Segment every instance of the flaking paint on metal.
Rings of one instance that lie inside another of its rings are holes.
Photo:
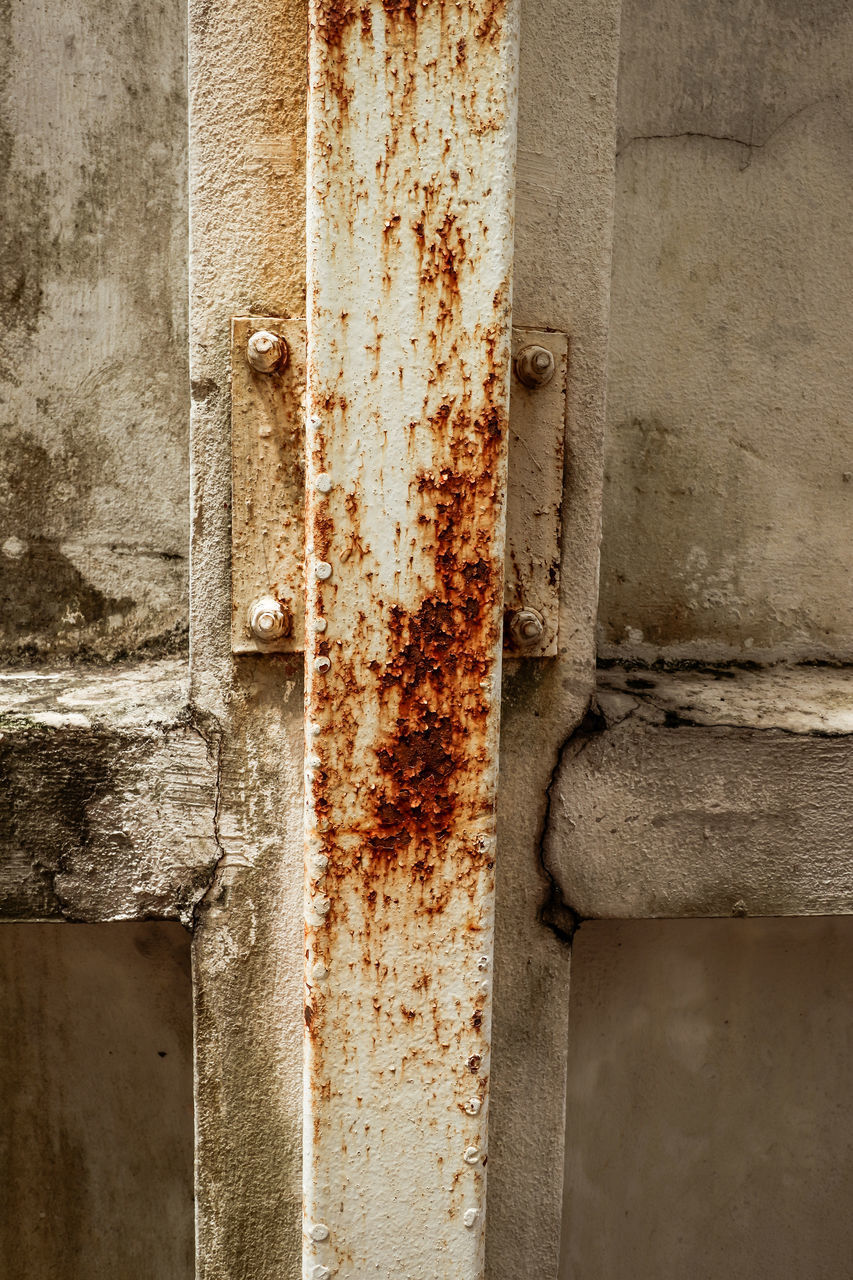
[[[331,1275],[477,1279],[483,1266],[495,830],[512,248],[517,0],[377,0],[359,4],[314,0],[310,11],[308,185],[308,348],[306,458],[306,727],[305,1278]]]

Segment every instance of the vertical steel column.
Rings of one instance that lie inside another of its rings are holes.
[[[309,36],[306,729],[305,1276],[475,1280],[483,1269],[494,864],[515,144],[517,0],[311,0]]]

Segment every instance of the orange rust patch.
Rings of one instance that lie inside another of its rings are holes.
[[[506,9],[506,0],[488,0],[482,20],[476,30],[476,37],[481,40],[492,39],[501,32]]]
[[[412,21],[418,16],[419,0],[382,0],[382,6],[386,14],[393,17],[404,17]],[[421,7],[425,7],[425,0],[420,0]]]
[[[377,784],[372,803],[374,830],[367,843],[373,857],[392,855],[396,866],[406,851],[412,879],[423,883],[434,870],[436,842],[457,830],[470,814],[470,798],[476,791],[480,764],[475,744],[484,737],[488,711],[481,686],[489,678],[494,658],[494,615],[500,576],[490,559],[491,523],[481,517],[496,500],[493,477],[502,436],[501,413],[488,412],[477,426],[482,449],[476,465],[417,477],[424,541],[434,547],[437,588],[413,614],[395,605],[387,613],[391,652],[383,670],[377,673],[382,702],[395,713],[377,753]],[[459,415],[450,431],[451,409],[443,404],[434,417],[434,426],[459,440],[470,438],[467,422]]]
[[[369,38],[371,31],[371,5],[361,0],[314,0],[313,10],[315,29],[319,37],[330,47],[339,46],[347,29],[357,21],[360,23],[362,38]],[[420,10],[428,3],[433,4],[438,0],[381,0],[381,7],[390,19],[404,19],[414,24]]]

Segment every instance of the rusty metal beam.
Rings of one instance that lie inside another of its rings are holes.
[[[307,431],[306,440],[306,998],[304,1157],[304,1276],[319,1280],[334,1275],[474,1280],[483,1270],[495,825],[509,373],[517,22],[516,0],[363,0],[312,0],[309,38]]]
[[[304,650],[304,466],[305,322],[261,315],[232,318],[231,371],[232,477],[231,563],[232,579],[231,650],[237,654],[294,652]],[[513,377],[510,397],[504,595],[504,653],[531,659],[558,655],[561,508],[568,343],[564,333],[513,328]],[[248,348],[252,334],[275,335],[286,348],[287,358],[260,372],[251,365]],[[533,352],[551,361],[544,384],[523,382],[525,354]]]

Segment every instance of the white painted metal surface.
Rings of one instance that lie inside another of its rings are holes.
[[[372,0],[359,6],[315,0],[310,10],[308,180],[308,365],[306,453],[306,1003],[304,1276],[476,1280],[483,1268],[496,787],[504,540],[515,114],[516,0],[445,4],[438,0]]]

